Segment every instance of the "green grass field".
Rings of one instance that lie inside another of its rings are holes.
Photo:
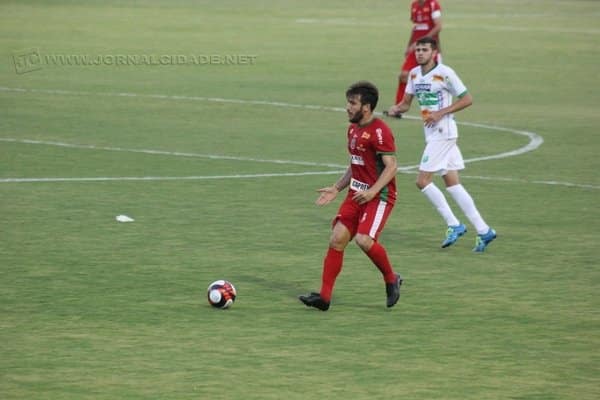
[[[499,236],[484,255],[473,254],[474,228],[452,248],[439,249],[446,227],[414,184],[414,170],[398,174],[399,201],[381,240],[405,281],[399,305],[388,311],[380,274],[354,244],[349,245],[330,311],[324,313],[301,306],[296,295],[318,288],[332,218],[340,201],[323,208],[314,207],[315,190],[335,181],[346,162],[344,91],[354,80],[371,79],[381,88],[380,111],[388,107],[395,94],[395,81],[409,29],[408,1],[266,1],[107,0],[103,1],[0,1],[0,399],[30,399],[443,399],[594,400],[600,398],[600,250],[600,160],[600,90],[600,2],[580,0],[444,1],[443,59],[458,72],[474,96],[474,106],[458,114],[463,154],[470,160],[462,180]],[[415,104],[407,119],[388,121],[396,136],[400,166],[415,166],[423,148],[423,135]],[[211,281],[223,278],[235,283],[239,296],[231,310],[219,311],[207,306],[205,289]],[[524,132],[544,140],[540,147],[500,159],[492,156],[533,147]],[[61,56],[97,58],[97,65],[69,65]],[[133,216],[134,223],[115,222],[118,214]],[[214,62],[178,63],[172,60],[193,58]],[[156,66],[147,60],[166,55]]]

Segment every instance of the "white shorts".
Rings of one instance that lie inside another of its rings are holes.
[[[455,138],[450,140],[440,141],[434,141],[427,143],[426,147],[423,153],[419,169],[426,172],[434,172],[444,176],[447,172],[447,171],[464,169],[464,161],[456,140]]]

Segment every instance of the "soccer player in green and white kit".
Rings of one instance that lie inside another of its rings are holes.
[[[447,66],[436,62],[437,44],[434,38],[426,37],[416,41],[415,54],[419,65],[410,71],[407,87],[402,101],[389,109],[388,114],[392,116],[406,112],[410,109],[413,97],[417,97],[421,110],[424,126],[426,145],[420,164],[416,185],[433,205],[446,222],[448,226],[446,237],[442,244],[443,248],[453,245],[467,230],[465,225],[458,220],[452,211],[444,195],[433,182],[433,176],[436,172],[442,176],[447,190],[477,231],[476,244],[472,251],[483,252],[496,237],[496,232],[484,220],[477,209],[471,196],[460,183],[458,170],[464,169],[463,157],[457,144],[458,132],[453,113],[472,105],[472,98],[467,89],[454,70]],[[452,97],[459,99],[453,103]]]

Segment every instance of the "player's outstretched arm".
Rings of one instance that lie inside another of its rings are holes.
[[[317,192],[319,192],[319,196],[316,201],[315,204],[322,206],[327,204],[334,200],[339,192],[337,188],[334,186],[330,186],[332,187],[327,187],[318,189]]]
[[[316,205],[322,206],[327,204],[334,200],[339,192],[349,185],[350,181],[351,171],[349,166],[345,173],[334,185],[327,187],[317,189],[319,196],[315,202]]]

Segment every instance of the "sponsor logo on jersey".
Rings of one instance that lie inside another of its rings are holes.
[[[444,82],[444,80],[445,80],[443,76],[439,75],[433,75],[432,80],[435,81],[439,81]]]
[[[365,165],[364,160],[362,157],[363,156],[356,155],[352,154],[354,155],[351,155],[351,164],[364,166]]]
[[[352,177],[350,184],[350,188],[355,191],[360,192],[368,190],[370,187],[370,185],[360,181],[353,178]]]
[[[415,90],[417,93],[422,92],[429,92],[431,89],[431,84],[429,83],[418,83],[416,84],[415,85]]]
[[[377,128],[376,131],[377,139],[379,144],[382,145],[383,143],[382,129],[381,128]]]
[[[439,104],[439,101],[437,93],[422,92],[418,92],[417,97],[418,101],[421,106],[434,106]]]
[[[361,136],[362,139],[364,139],[368,140],[370,138],[370,134],[367,132],[363,132]]]
[[[356,135],[352,137],[350,144],[350,147],[353,151],[356,147],[356,143],[357,139]]]

